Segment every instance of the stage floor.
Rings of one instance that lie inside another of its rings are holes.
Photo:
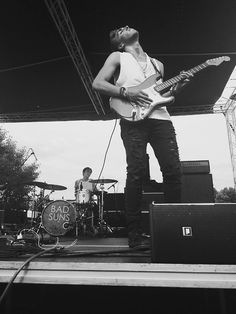
[[[48,252],[32,261],[20,271],[14,282],[19,283],[42,284],[81,285],[122,286],[163,287],[205,288],[236,289],[236,265],[219,265],[197,264],[177,264],[151,263],[151,250],[140,251],[128,249],[127,238],[108,238],[85,238],[78,239],[76,243],[74,238],[61,238],[59,243],[64,248],[56,252]],[[14,274],[31,255],[28,254],[16,257],[1,258],[0,263],[0,283],[4,283],[9,282]],[[49,245],[43,245],[45,249],[53,247],[53,244]]]

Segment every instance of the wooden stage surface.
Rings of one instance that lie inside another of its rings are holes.
[[[65,238],[60,240],[60,244],[65,248],[56,253],[48,253],[33,260],[18,274],[14,282],[27,284],[80,285],[147,287],[165,287],[198,288],[236,289],[236,265],[191,264],[177,264],[151,263],[151,250],[137,251],[128,249],[127,238],[121,238],[107,237],[105,238],[78,239],[75,244],[73,239]],[[1,257],[0,262],[0,283],[3,284],[9,282],[14,274],[29,257],[31,255],[23,255],[16,258],[12,257],[7,258]],[[43,245],[45,249],[54,245]]]

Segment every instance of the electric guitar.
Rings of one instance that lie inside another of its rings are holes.
[[[152,101],[149,105],[145,104],[142,106],[136,104],[132,102],[127,99],[123,99],[118,97],[114,97],[110,98],[110,108],[116,112],[120,117],[124,119],[132,122],[136,122],[144,119],[150,115],[153,110],[171,104],[174,100],[174,96],[165,97],[160,94],[165,91],[169,88],[183,79],[183,78],[180,74],[160,84],[155,83],[160,79],[159,73],[157,73],[145,79],[145,81],[138,85],[129,87],[129,89],[142,90],[149,95],[148,96]],[[201,64],[185,72],[188,72],[194,74],[210,66],[216,66],[220,65],[224,61],[229,61],[231,57],[225,56],[214,58],[215,59],[210,59]]]

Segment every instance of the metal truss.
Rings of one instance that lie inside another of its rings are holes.
[[[228,136],[231,161],[233,173],[234,187],[236,190],[236,99],[235,95],[236,91],[236,88],[231,86],[230,89],[231,96],[227,98],[227,102],[223,103],[222,99],[226,97],[222,97],[219,102],[219,103],[214,106],[214,113],[223,113],[225,117],[226,121],[227,130]]]
[[[235,113],[236,105],[236,101],[234,100],[229,100],[227,103],[227,107],[224,113],[226,120],[227,129],[228,135],[230,152],[232,168],[233,170],[234,187],[236,190],[236,115],[235,117],[236,111]]]
[[[59,108],[55,110],[47,110],[31,111],[8,113],[4,114],[0,114],[0,123],[11,122],[27,122],[32,121],[30,122],[39,121],[58,121],[81,120],[90,120],[94,121],[115,119],[118,117],[112,112],[107,112],[106,115],[102,115],[98,116],[95,112],[93,113],[86,109],[86,104],[82,109],[77,107],[72,107],[65,111],[64,109]],[[181,115],[182,116],[187,115],[204,114],[213,113],[212,106],[214,105],[196,106],[189,106],[175,107],[173,111],[169,113],[173,116]]]
[[[195,105],[187,106],[189,105],[183,106],[177,106],[173,105],[173,107],[169,106],[169,111],[172,116],[176,116],[181,115],[181,116],[186,115],[193,115],[204,114],[208,114],[213,113],[213,104],[207,104],[203,105]],[[172,108],[174,109],[171,109]]]
[[[90,69],[89,65],[87,61],[80,43],[73,25],[66,7],[63,0],[45,0],[45,3],[62,38],[67,49],[76,68],[83,83],[93,105],[96,112],[98,116],[105,115],[105,112],[102,100],[100,96],[97,92],[92,89],[93,76]]]
[[[97,112],[92,113],[88,110],[87,112],[86,110],[80,111],[77,110],[73,111],[70,110],[66,111],[62,111],[58,110],[60,111],[37,111],[19,112],[0,114],[0,123],[24,122],[51,121],[56,121],[89,120],[93,121],[104,120],[109,120],[115,118],[110,113],[105,115],[101,115],[99,116],[95,113]]]

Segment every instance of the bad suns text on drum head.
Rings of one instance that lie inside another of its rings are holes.
[[[56,236],[60,236],[64,235],[67,231],[74,227],[76,218],[76,213],[75,209],[72,204],[66,201],[60,200],[56,201],[54,201],[48,204],[44,209],[42,213],[42,224],[45,230],[51,235]]]

